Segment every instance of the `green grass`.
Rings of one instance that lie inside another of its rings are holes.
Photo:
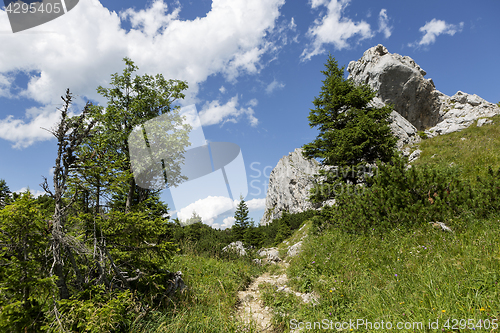
[[[304,292],[315,291],[321,296],[319,306],[302,304],[295,296],[275,293],[271,288],[266,289],[265,298],[268,305],[285,315],[276,315],[276,326],[287,332],[292,319],[305,322],[320,322],[325,319],[335,322],[361,319],[372,322],[421,322],[426,325],[438,319],[443,323],[449,318],[472,319],[477,324],[479,320],[494,319],[500,320],[500,246],[497,238],[500,233],[500,216],[486,220],[456,221],[452,226],[454,233],[446,233],[428,226],[407,230],[396,230],[382,237],[374,235],[348,235],[334,228],[319,236],[307,238],[303,253],[292,261],[287,273],[294,289]]]
[[[235,307],[238,299],[237,291],[244,289],[250,282],[254,278],[262,273],[263,269],[253,264],[247,259],[224,260],[219,258],[209,258],[188,254],[180,256],[176,256],[170,266],[172,270],[182,270],[185,282],[189,289],[174,298],[168,311],[152,311],[148,317],[140,320],[136,323],[131,332],[219,332],[236,332],[244,328],[233,318]],[[253,332],[252,327],[247,327],[245,332]]]
[[[486,172],[487,166],[491,166],[496,172],[500,167],[500,116],[491,117],[494,123],[477,127],[475,123],[466,129],[445,135],[423,140],[419,145],[422,152],[419,158],[413,164],[417,166],[421,165],[438,166],[443,166],[448,167],[452,162],[454,167],[458,168],[462,175],[462,179],[476,182],[476,176],[483,176]]]
[[[274,286],[262,284],[261,295],[266,305],[274,309],[274,326],[276,332],[287,332],[300,322],[313,325],[310,330],[305,327],[304,331],[320,331],[313,328],[315,322],[324,328],[327,323],[361,320],[372,323],[415,323],[412,329],[392,329],[399,332],[458,332],[473,331],[465,327],[473,322],[477,331],[494,332],[492,323],[500,321],[500,213],[485,219],[477,219],[471,214],[457,217],[446,222],[455,232],[448,234],[425,223],[406,229],[395,229],[383,234],[349,234],[337,228],[330,228],[315,236],[311,221],[306,221],[302,230],[296,230],[286,243],[279,243],[280,254],[284,255],[288,246],[296,243],[307,233],[303,241],[303,252],[291,260],[287,272],[290,287],[299,292],[314,292],[320,295],[319,305],[304,304],[296,295],[276,291]],[[275,264],[261,269],[246,259],[225,260],[189,254],[175,257],[170,269],[181,270],[190,289],[173,300],[169,311],[155,312],[136,323],[133,332],[252,332],[255,328],[242,326],[234,318],[238,291],[248,285],[251,279],[267,270],[279,275],[281,268]],[[463,131],[424,140],[419,144],[422,154],[414,164],[456,168],[463,179],[475,182],[477,176],[484,175],[490,165],[496,171],[500,166],[500,117],[493,117],[494,124],[479,128],[474,125]],[[371,329],[361,326],[356,331],[391,331],[382,329]],[[439,321],[439,329],[429,328],[429,323]],[[490,324],[490,329],[477,327],[479,322]]]

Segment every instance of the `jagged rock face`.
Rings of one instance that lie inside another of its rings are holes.
[[[404,145],[417,143],[421,141],[421,139],[415,126],[412,125],[408,120],[403,117],[397,112],[393,110],[390,115],[390,123],[389,125],[393,134],[398,138],[397,145],[397,149],[401,150]],[[386,105],[379,97],[375,97],[370,103],[370,106],[377,107],[382,107]]]
[[[274,219],[280,218],[285,210],[291,213],[298,213],[315,208],[308,200],[309,192],[313,185],[313,175],[319,172],[320,165],[315,159],[307,160],[302,155],[302,149],[298,148],[295,151],[280,159],[277,165],[272,171],[270,175],[266,199],[266,207],[264,215],[259,224],[264,225],[269,223]]]
[[[391,54],[384,46],[380,44],[367,50],[358,61],[351,61],[348,66],[349,77],[357,84],[368,84],[377,94],[373,103],[378,104],[385,103],[394,105],[394,110],[406,119],[418,130],[426,130],[426,134],[430,137],[449,133],[463,129],[469,126],[477,119],[500,114],[500,108],[496,105],[488,102],[476,95],[467,94],[460,91],[450,97],[435,89],[432,79],[425,79],[426,72],[410,57],[397,54]],[[391,127],[400,140],[397,147],[401,150],[401,144],[418,142],[420,138],[412,133],[412,129],[405,124],[396,116],[391,115],[396,123]]]
[[[428,137],[432,137],[458,131],[468,127],[477,119],[480,126],[488,120],[483,120],[480,118],[491,117],[500,113],[500,109],[497,105],[488,102],[475,94],[472,95],[459,91],[456,94],[450,97],[445,95],[441,96],[440,99],[441,103],[439,111],[440,117],[440,122],[433,127],[425,131]]]
[[[385,103],[394,105],[394,109],[412,124],[420,131],[438,124],[440,103],[439,96],[444,95],[436,90],[432,79],[425,79],[426,72],[409,57],[390,53],[383,45],[379,45],[366,50],[360,60],[350,62],[347,69],[350,74],[349,76],[357,84],[368,84],[373,90],[377,92],[377,96]]]

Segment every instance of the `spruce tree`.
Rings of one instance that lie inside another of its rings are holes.
[[[233,227],[234,233],[234,241],[243,241],[245,233],[249,226],[249,216],[248,218],[249,211],[247,206],[242,196],[240,196],[240,201],[238,205],[234,216],[235,220]]]
[[[275,245],[277,245],[282,242],[286,239],[291,236],[292,233],[290,227],[290,217],[289,213],[285,211],[282,216],[278,221],[278,229],[275,238]]]
[[[248,245],[252,245],[253,246],[258,247],[261,245],[262,241],[262,233],[258,226],[255,225],[255,221],[251,218],[249,222],[249,226],[246,230],[244,234],[244,243]]]
[[[2,209],[10,202],[11,196],[11,192],[9,188],[4,179],[0,179],[0,209]]]
[[[389,116],[392,111],[392,106],[388,105],[380,108],[369,105],[376,94],[367,84],[357,85],[350,79],[345,78],[344,67],[339,68],[337,62],[333,56],[329,54],[325,71],[321,71],[325,76],[319,97],[315,97],[313,103],[315,108],[310,110],[309,121],[311,128],[315,127],[319,128],[319,134],[314,141],[303,146],[303,155],[307,158],[317,158],[321,161],[322,165],[339,167],[341,172],[334,175],[321,172],[322,176],[326,176],[326,183],[338,182],[338,174],[346,181],[356,182],[358,172],[362,167],[373,164],[378,160],[388,163],[395,154],[396,139],[389,128]],[[312,197],[313,201],[323,201],[329,196],[323,197],[317,193]]]

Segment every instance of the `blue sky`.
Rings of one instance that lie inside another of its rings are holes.
[[[307,119],[314,98],[320,92],[323,66],[329,51],[342,66],[360,58],[365,50],[382,43],[390,52],[410,56],[427,72],[427,78],[432,78],[437,89],[451,96],[459,90],[480,96],[493,103],[500,101],[498,56],[499,52],[500,4],[496,1],[426,1],[412,2],[403,1],[333,0],[294,1],[276,0],[150,1],[80,0],[79,4],[65,15],[40,26],[13,34],[4,7],[0,13],[0,175],[14,192],[28,187],[35,193],[41,193],[42,175],[50,178],[56,150],[55,140],[42,128],[51,128],[58,119],[57,107],[61,105],[60,97],[68,87],[77,97],[75,112],[88,100],[105,103],[96,91],[97,86],[109,84],[110,74],[123,71],[122,57],[130,57],[139,68],[138,74],[162,73],[166,78],[188,80],[189,88],[182,106],[195,105],[201,120],[205,137],[209,142],[233,142],[240,146],[247,174],[248,194],[246,198],[255,222],[261,219],[269,173],[281,157],[316,138],[317,131],[309,127]],[[189,217],[193,208],[207,223],[217,227],[231,226],[234,202],[212,196],[186,207],[175,207],[180,218]],[[173,210],[172,196],[165,191],[164,198]]]

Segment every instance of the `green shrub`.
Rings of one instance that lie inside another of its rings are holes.
[[[428,138],[427,134],[423,131],[419,131],[417,132],[420,137],[420,138],[424,140]]]
[[[458,180],[458,171],[453,168],[443,168],[413,167],[407,170],[404,158],[396,158],[390,163],[378,165],[379,169],[378,175],[369,179],[366,187],[358,188],[344,191],[337,199],[338,206],[323,209],[322,213],[323,219],[350,232],[357,233],[377,230],[382,231],[399,227],[406,227],[434,221],[444,221],[468,211],[477,209],[489,194],[491,189],[483,193],[474,191],[469,184]],[[485,208],[475,213],[482,215],[486,214]],[[491,207],[496,201],[493,197],[489,197]]]
[[[0,332],[38,332],[50,299],[56,290],[54,279],[49,277],[49,263],[51,258],[46,252],[49,241],[49,223],[44,220],[45,216],[41,212],[39,205],[29,192],[22,194],[0,211]]]
[[[90,287],[78,295],[74,295],[69,299],[58,301],[58,317],[52,312],[52,324],[45,326],[44,329],[48,332],[59,332],[63,331],[95,333],[108,332],[129,332],[129,328],[135,320],[140,316],[141,305],[135,299],[129,290],[111,293],[106,293],[100,285],[94,287]]]

